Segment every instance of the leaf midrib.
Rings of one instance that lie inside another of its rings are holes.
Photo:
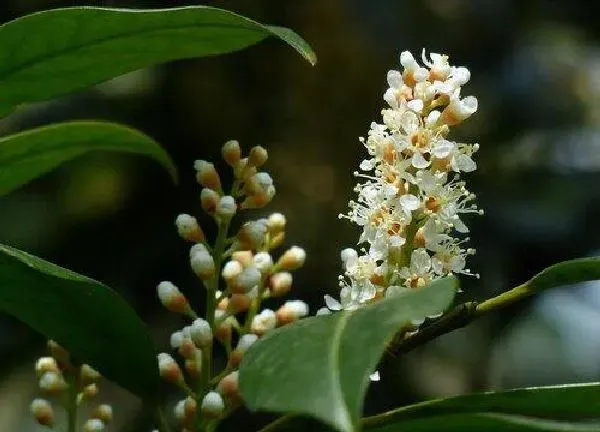
[[[352,428],[352,422],[350,413],[344,397],[343,396],[343,391],[341,387],[341,379],[340,372],[341,364],[340,360],[341,344],[341,340],[343,333],[352,314],[347,312],[342,312],[339,322],[339,327],[337,327],[332,339],[332,360],[334,385],[335,399],[339,402],[336,404],[342,408],[342,413],[344,416],[344,429],[349,431],[348,427]]]

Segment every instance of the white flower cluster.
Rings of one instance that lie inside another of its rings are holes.
[[[375,299],[427,284],[431,281],[452,274],[472,274],[466,266],[466,257],[475,251],[464,246],[468,238],[460,239],[454,235],[469,232],[461,217],[469,213],[482,213],[473,202],[476,196],[467,190],[459,175],[476,170],[472,156],[478,150],[479,144],[458,143],[449,139],[450,128],[471,116],[477,109],[477,99],[473,96],[461,97],[461,87],[470,80],[468,68],[449,65],[447,56],[432,52],[429,60],[423,50],[421,66],[409,51],[403,51],[400,56],[402,71],[392,70],[387,73],[388,88],[383,97],[388,106],[382,110],[382,123],[372,123],[366,139],[360,138],[370,156],[359,165],[362,173],[356,172],[356,176],[366,180],[356,186],[357,200],[349,203],[349,212],[342,216],[363,227],[359,242],[368,244],[361,255],[354,249],[345,249],[341,255],[345,272],[340,278],[340,301],[329,296],[325,298],[329,310],[352,309]],[[319,313],[328,313],[325,308]]]

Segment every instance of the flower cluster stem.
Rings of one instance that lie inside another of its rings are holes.
[[[67,397],[67,432],[77,432],[78,414],[78,396],[80,381],[79,382],[80,374],[80,369],[78,366],[74,365],[67,377],[69,386]]]

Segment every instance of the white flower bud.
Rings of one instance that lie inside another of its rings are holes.
[[[238,381],[239,373],[237,370],[232,372],[223,378],[218,384],[216,390],[223,396],[228,399],[235,398],[239,397],[239,388]]]
[[[267,230],[267,226],[266,221],[250,221],[245,223],[240,229],[237,236],[237,239],[239,243],[240,249],[244,249],[255,250],[260,248],[264,241]]]
[[[185,400],[184,402],[184,406],[185,416],[187,419],[191,419],[195,418],[197,409],[197,404],[196,400],[192,397],[188,396]]]
[[[240,338],[236,347],[236,350],[242,353],[245,353],[250,347],[253,344],[258,340],[258,336],[255,334],[249,333],[251,334],[246,334],[240,337]]]
[[[235,215],[237,207],[235,200],[232,196],[224,196],[220,198],[220,199],[216,209],[216,214],[220,217],[226,219],[230,219]]]
[[[212,392],[207,393],[203,399],[201,405],[201,411],[204,417],[209,418],[217,418],[221,416],[224,411],[225,407],[224,402],[220,394],[214,391],[210,391]]]
[[[284,215],[280,213],[273,213],[268,217],[267,222],[267,228],[270,234],[276,234],[281,232],[285,229],[286,223],[286,219]]]
[[[92,417],[100,420],[105,424],[111,422],[113,417],[113,413],[112,408],[110,405],[106,404],[101,404],[95,409],[92,415]]]
[[[186,214],[181,214],[177,216],[175,223],[180,237],[184,240],[199,243],[205,241],[205,236],[196,218],[190,215]]]
[[[263,165],[267,161],[268,157],[268,153],[266,149],[260,146],[255,146],[250,150],[248,158],[247,166],[252,167],[259,167]]]
[[[216,271],[213,257],[207,252],[197,252],[191,257],[190,262],[191,267],[194,272],[199,278],[203,280],[207,280],[213,277]]]
[[[185,338],[182,331],[177,331],[173,333],[172,333],[170,337],[170,344],[173,349],[177,349],[182,346],[183,342],[184,342]]]
[[[238,262],[245,268],[249,266],[253,265],[253,254],[251,250],[238,250],[232,254],[232,259]]]
[[[184,422],[186,418],[185,411],[185,400],[179,400],[173,409],[173,412],[174,416],[178,422],[182,423]]]
[[[206,188],[209,188],[217,191],[221,189],[221,184],[219,176],[213,164],[209,162],[202,160],[196,160],[194,163],[194,167],[196,171],[196,178],[199,184]]]
[[[321,308],[316,311],[316,316],[328,315],[332,313],[331,312],[328,308],[324,307]]]
[[[346,248],[341,251],[341,260],[345,268],[349,265],[353,265],[357,260],[358,259],[358,255],[357,251],[351,248]]]
[[[211,328],[209,322],[201,318],[197,318],[192,324],[190,330],[191,339],[197,347],[202,348],[208,347],[212,342],[213,336]]]
[[[261,273],[256,267],[252,266],[244,269],[235,279],[233,283],[230,288],[233,293],[243,294],[248,292],[257,285],[258,285],[261,280]]]
[[[51,428],[54,426],[54,414],[53,409],[51,405],[47,400],[38,398],[33,400],[30,406],[30,411],[33,416],[38,424]]]
[[[101,374],[96,370],[89,365],[84,363],[81,367],[80,375],[83,382],[91,382],[96,381],[101,378]]]
[[[308,315],[309,311],[308,305],[304,302],[300,300],[292,300],[287,302],[281,307],[280,307],[276,313],[277,321],[278,326],[284,325],[297,320],[303,317]]]
[[[61,373],[59,372],[48,371],[44,373],[41,377],[39,381],[39,387],[43,390],[48,392],[53,393],[59,392],[66,389],[68,386]]]
[[[169,354],[165,353],[159,353],[157,357],[160,376],[167,381],[178,384],[183,382],[183,375],[181,370],[179,366],[175,361]]]
[[[207,248],[204,244],[200,243],[197,243],[192,246],[189,253],[190,259],[195,255],[199,253],[202,253],[209,254],[209,252]]]
[[[239,261],[235,260],[231,260],[226,263],[223,268],[222,273],[223,278],[228,284],[236,278],[243,270],[243,265]]]
[[[291,273],[287,272],[279,272],[272,275],[269,280],[270,291],[272,296],[277,297],[282,296],[286,294],[290,291],[292,283],[292,277]]]
[[[297,246],[293,246],[285,252],[279,259],[277,263],[277,268],[285,270],[294,270],[301,267],[304,263],[306,256],[305,250]]]
[[[164,281],[157,286],[157,291],[159,299],[165,308],[173,312],[189,315],[191,310],[188,302],[184,295],[180,291],[172,282]]]
[[[271,255],[267,252],[260,252],[253,256],[253,261],[254,265],[262,274],[266,274],[270,272],[273,266],[273,261]]]
[[[56,361],[53,357],[42,357],[37,360],[35,365],[35,369],[37,377],[41,377],[44,373],[49,372],[60,372],[59,368]]]
[[[105,425],[103,421],[99,419],[90,419],[85,422],[84,427],[84,432],[97,432],[104,431],[105,429]]]
[[[219,194],[212,189],[208,188],[204,188],[201,192],[201,205],[204,211],[209,215],[213,215],[216,211],[220,198]]]
[[[229,166],[234,167],[240,161],[241,155],[241,151],[240,146],[238,141],[234,140],[230,140],[225,143],[222,148],[222,156],[225,161]]]
[[[275,312],[269,309],[265,309],[254,317],[251,323],[251,330],[255,335],[261,336],[270,330],[276,327],[277,323],[277,318]]]
[[[94,397],[98,394],[99,390],[97,385],[95,382],[84,387],[81,393],[82,400],[88,400]]]

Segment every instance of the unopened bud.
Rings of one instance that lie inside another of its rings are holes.
[[[181,214],[177,216],[175,223],[178,231],[179,236],[183,239],[187,241],[199,243],[205,241],[205,237],[204,233],[198,223],[196,218],[188,214]]]
[[[196,178],[199,184],[206,188],[209,188],[217,191],[221,189],[221,184],[219,176],[213,164],[209,162],[202,160],[196,160],[194,163],[194,167],[196,171]]]
[[[224,196],[220,198],[220,199],[216,209],[216,214],[220,217],[226,219],[231,219],[235,215],[237,207],[235,200],[232,196]]]
[[[256,267],[252,266],[243,270],[235,279],[230,287],[231,292],[234,293],[243,294],[247,293],[260,283],[262,277],[260,271]]]
[[[80,398],[83,400],[88,400],[94,397],[99,393],[99,389],[97,384],[96,383],[92,383],[92,384],[87,385],[83,388],[81,393],[80,394]]]
[[[176,349],[178,349],[182,344],[184,340],[184,336],[182,332],[181,331],[177,331],[173,333],[172,333],[170,337],[170,342],[171,348]]]
[[[300,267],[304,264],[306,256],[305,250],[297,246],[293,246],[285,252],[279,259],[277,263],[277,268],[284,270],[294,270]]]
[[[216,322],[215,334],[214,336],[221,342],[225,344],[230,342],[232,334],[232,327],[235,320],[232,316],[227,316],[227,313],[223,311],[217,309],[215,312],[215,324]]]
[[[267,230],[266,224],[264,220],[259,221],[251,221],[244,224],[240,229],[237,236],[237,239],[239,243],[240,249],[244,249],[255,250],[260,248],[264,241]]]
[[[234,140],[230,140],[225,143],[222,148],[222,156],[225,161],[229,166],[234,167],[240,161],[241,155],[241,151],[240,146],[238,141]]]
[[[92,414],[92,417],[101,420],[104,424],[108,423],[112,420],[113,416],[113,412],[111,406],[107,404],[103,404],[96,407]]]
[[[216,389],[229,403],[234,402],[234,403],[241,402],[241,397],[239,392],[239,388],[238,379],[239,373],[237,370],[225,376],[217,385]]]
[[[182,314],[190,315],[191,309],[186,298],[172,282],[164,281],[157,285],[157,291],[159,299],[165,308],[170,311]]]
[[[179,366],[175,361],[169,354],[165,353],[160,353],[157,357],[158,361],[159,371],[161,377],[167,381],[174,383],[179,384],[183,382],[183,375],[181,370]]]
[[[263,274],[267,274],[272,270],[273,266],[273,261],[271,255],[267,252],[260,252],[253,256],[253,262],[255,267]]]
[[[84,425],[84,432],[97,432],[104,431],[105,429],[105,425],[103,421],[99,419],[94,418],[86,421]]]
[[[228,284],[232,281],[243,271],[243,267],[241,263],[235,259],[227,262],[224,266],[222,270],[222,277]]]
[[[186,418],[185,411],[185,400],[180,400],[175,406],[173,410],[174,415],[177,421],[181,423],[185,422]]]
[[[201,405],[201,411],[203,416],[207,418],[217,418],[221,416],[224,411],[225,406],[222,398],[220,394],[216,392],[212,391],[207,393],[203,399]]]
[[[242,265],[243,266],[242,270],[246,267],[251,266],[253,263],[253,254],[251,250],[241,250],[234,252],[232,255],[232,259],[236,261]]]
[[[68,386],[61,373],[59,372],[48,371],[44,373],[41,377],[39,381],[39,387],[43,390],[50,393],[56,393],[65,390]]]
[[[196,351],[196,347],[193,342],[189,333],[184,335],[184,337],[178,349],[178,353],[184,358],[188,359],[194,357]]]
[[[285,295],[290,291],[292,283],[292,277],[291,273],[287,272],[279,272],[272,275],[269,280],[269,284],[271,295],[275,297],[279,297]]]
[[[279,247],[283,242],[285,238],[285,232],[283,231],[274,235],[270,238],[269,245],[268,244],[269,249],[273,249]]]
[[[237,163],[234,168],[234,174],[236,178],[241,180],[245,182],[253,175],[256,173],[256,167],[248,165],[248,158],[244,158]]]
[[[184,410],[185,416],[187,419],[191,419],[195,418],[196,413],[197,409],[197,403],[195,399],[191,397],[189,397],[185,399],[184,404]]]
[[[275,312],[269,309],[265,309],[254,317],[251,323],[251,332],[259,336],[264,335],[267,331],[272,329],[276,327],[277,323],[277,318]]]
[[[57,362],[60,369],[64,368],[69,362],[70,356],[68,352],[61,346],[56,342],[52,340],[48,340],[47,345],[51,355]]]
[[[461,100],[457,97],[451,99],[449,105],[442,111],[441,119],[445,124],[450,126],[455,125],[465,120],[477,111],[478,102],[475,96],[468,96]]]
[[[260,146],[256,146],[250,149],[248,160],[248,166],[255,167],[259,167],[263,165],[267,161],[268,157],[268,153],[266,149]]]
[[[197,318],[192,324],[190,329],[190,333],[192,340],[197,347],[202,348],[208,347],[212,342],[213,336],[211,328],[209,322],[201,318]]]
[[[215,265],[213,257],[207,252],[198,252],[193,255],[190,260],[190,264],[193,271],[199,278],[203,280],[207,280],[213,277],[215,273]]]
[[[267,227],[270,234],[276,234],[284,230],[286,225],[286,219],[284,215],[280,213],[273,213],[268,217],[267,222]]]
[[[220,198],[219,194],[212,189],[208,188],[204,188],[201,192],[201,205],[203,209],[206,213],[210,215],[214,215],[216,211]]]
[[[38,398],[33,400],[30,406],[30,411],[33,416],[37,422],[41,425],[52,428],[54,425],[54,414],[53,409],[51,405],[47,400]]]
[[[233,293],[230,298],[226,310],[232,314],[236,314],[247,311],[251,303],[251,299],[249,295],[245,294],[237,294]]]
[[[81,380],[85,383],[96,381],[101,378],[101,374],[89,365],[84,363],[81,367],[80,376],[81,376]]]
[[[251,345],[258,340],[258,335],[250,333],[245,335],[241,336],[235,349],[231,354],[230,359],[231,366],[236,367],[239,365],[244,355]]]
[[[56,361],[53,357],[42,357],[37,360],[35,365],[35,369],[37,377],[41,377],[44,373],[49,372],[60,372],[58,365]]]
[[[299,300],[293,300],[291,301],[287,301],[283,306],[278,309],[276,313],[277,319],[277,325],[280,326],[290,323],[299,319],[307,315],[309,311],[308,305],[304,302]]]
[[[201,374],[202,362],[201,352],[199,352],[192,358],[185,360],[185,368],[189,375],[194,379],[199,378]]]
[[[244,210],[249,209],[261,208],[268,204],[273,198],[276,192],[276,188],[272,185],[267,187],[262,192],[253,195],[247,196],[245,200],[241,203],[240,208]]]

